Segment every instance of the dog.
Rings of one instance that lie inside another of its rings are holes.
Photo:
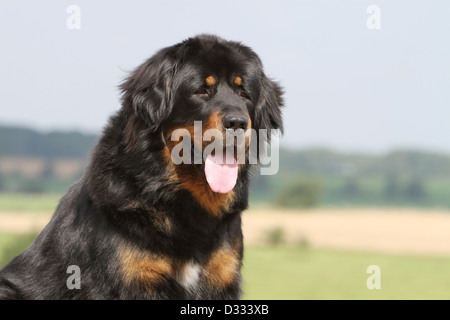
[[[248,160],[249,130],[282,129],[283,90],[279,84],[265,75],[260,58],[252,49],[238,42],[228,41],[213,35],[199,35],[159,51],[137,68],[120,84],[122,105],[119,111],[111,117],[91,155],[90,162],[82,178],[73,184],[60,201],[51,220],[30,246],[0,271],[0,299],[239,299],[241,295],[241,270],[243,255],[243,236],[241,228],[241,213],[248,207],[249,183],[253,165],[246,163],[236,163],[235,145],[216,136],[212,141],[218,142],[225,153],[232,147],[232,164],[220,164],[215,153],[201,156],[199,161],[176,163],[175,157],[185,157],[206,151],[209,142],[194,137],[196,133],[205,134],[210,128],[224,134],[233,130],[244,136],[245,156]],[[191,138],[189,148],[176,152],[182,138]]]

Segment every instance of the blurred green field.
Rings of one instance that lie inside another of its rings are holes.
[[[302,246],[290,246],[281,244],[276,246],[246,246],[243,271],[243,283],[244,299],[450,299],[450,257],[412,256],[338,250],[328,250],[311,248],[306,244]],[[0,220],[3,212],[18,213],[53,212],[62,194],[33,195],[29,194],[0,194]],[[29,245],[36,235],[35,233],[21,234],[10,232],[0,232],[0,268]],[[381,269],[381,289],[369,290],[365,284],[370,275],[365,272],[369,265],[378,265]]]
[[[37,236],[37,233],[18,234],[2,232],[0,235],[0,269],[4,266],[13,258],[17,255],[25,250]]]
[[[385,254],[307,249],[292,247],[246,247],[243,272],[244,286],[244,299],[450,299],[450,258],[434,257],[400,256]],[[368,265],[378,265],[381,270],[381,289],[368,289],[366,283],[369,276],[366,272]]]
[[[243,299],[286,299],[290,300],[305,299],[450,299],[450,258],[436,257],[400,256],[384,254],[324,250],[300,247],[286,246],[253,247],[245,248],[245,254],[243,272]],[[25,249],[37,234],[16,235],[11,233],[0,233],[0,266],[4,265],[15,255]],[[366,283],[368,276],[366,270],[369,265],[378,265],[381,270],[381,289],[368,290]]]
[[[0,193],[0,215],[2,211],[11,212],[11,211],[15,212],[26,211],[30,212],[35,211],[54,211],[62,195],[58,193],[54,194],[37,194],[15,193]]]

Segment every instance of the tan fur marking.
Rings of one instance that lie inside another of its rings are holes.
[[[202,181],[204,178],[197,173],[192,175],[192,178],[188,178],[181,182],[181,186],[191,192],[191,193],[203,208],[212,214],[221,216],[223,211],[228,209],[231,202],[234,197],[234,192],[233,190],[226,194],[214,193],[206,183],[207,182]]]
[[[171,180],[176,181],[183,188],[189,191],[203,208],[212,214],[221,216],[224,210],[228,209],[230,204],[234,197],[234,192],[233,190],[226,194],[215,193],[211,190],[204,177],[191,165],[187,164],[173,165],[171,158],[171,150],[179,141],[171,141],[172,132],[180,128],[184,128],[190,133],[192,141],[200,148],[199,141],[194,141],[194,125],[187,125],[182,127],[177,127],[170,131],[166,138],[167,144],[168,146],[164,149],[163,153],[170,169],[169,175]],[[209,129],[217,129],[222,130],[222,117],[219,112],[214,112],[208,119],[205,125],[202,126],[202,134]],[[202,151],[212,141],[205,141],[207,140],[201,142]]]
[[[220,248],[212,254],[205,267],[206,275],[207,273],[207,280],[209,284],[215,287],[225,287],[231,284],[236,278],[238,274],[238,269],[240,265],[238,258],[229,249],[225,248]]]
[[[212,113],[206,122],[206,123],[202,128],[202,135],[204,135],[205,131],[209,130],[210,129],[216,129],[222,132],[222,133],[225,138],[225,134],[223,130],[222,119],[222,117],[219,110],[216,112]],[[213,138],[211,142],[205,139],[202,142],[202,150],[213,141],[215,140]]]
[[[246,149],[248,149],[251,141],[251,136],[252,122],[250,117],[248,115],[247,117],[248,123],[247,130],[245,132],[245,145]]]
[[[242,85],[242,78],[238,76],[236,76],[234,80],[234,83],[238,86]]]
[[[216,79],[211,75],[207,77],[206,80],[206,84],[211,87],[213,87],[216,83]]]
[[[173,267],[171,261],[166,257],[144,252],[130,247],[123,247],[119,249],[118,254],[124,280],[129,283],[136,281],[146,286],[150,286],[162,279],[173,274]]]
[[[202,127],[203,132],[209,129],[217,129],[222,130],[222,116],[220,115],[220,111],[215,111],[217,112],[212,113],[208,119],[206,125]]]
[[[173,230],[173,224],[170,218],[163,212],[149,211],[153,224],[156,229],[161,232],[169,235],[172,234]]]

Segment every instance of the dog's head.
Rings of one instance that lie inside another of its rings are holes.
[[[137,131],[144,129],[161,138],[167,155],[174,156],[174,149],[182,137],[188,135],[192,142],[192,148],[189,149],[189,157],[192,161],[190,166],[186,167],[186,163],[176,166],[178,178],[182,180],[202,179],[194,176],[195,170],[204,172],[212,191],[220,193],[229,193],[231,185],[225,186],[220,183],[210,183],[210,180],[220,179],[219,170],[228,168],[221,176],[237,175],[237,170],[229,167],[237,167],[236,163],[226,166],[216,166],[218,149],[224,151],[219,160],[226,160],[227,149],[233,148],[235,160],[238,154],[236,149],[238,137],[242,137],[244,149],[248,149],[251,129],[256,132],[260,129],[282,129],[281,107],[283,103],[281,87],[265,75],[261,61],[253,50],[237,42],[227,41],[214,36],[202,35],[161,50],[131,73],[121,86],[123,93],[123,103],[129,117],[126,132],[128,147],[132,149],[139,134]],[[184,157],[188,156],[186,150],[177,150],[176,156]],[[207,148],[211,141],[217,142],[216,148]],[[194,160],[196,152],[200,153],[200,161]]]
[[[130,76],[122,83],[121,87],[125,104],[133,108],[134,112],[144,120],[147,126],[155,130],[167,130],[171,126],[184,125],[190,120],[205,120],[212,114],[219,111],[225,127],[233,122],[235,126],[244,126],[245,120],[250,121],[253,129],[282,129],[282,120],[280,108],[283,104],[282,97],[282,91],[279,85],[267,77],[264,73],[261,61],[253,50],[237,42],[227,41],[214,36],[202,35],[164,49],[160,51],[132,72]],[[226,121],[226,116],[236,115],[238,122]]]

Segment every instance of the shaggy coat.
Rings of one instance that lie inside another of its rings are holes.
[[[90,163],[83,177],[71,187],[62,198],[51,220],[28,249],[12,260],[0,273],[0,298],[5,299],[238,299],[241,294],[241,269],[243,253],[243,237],[241,229],[241,213],[248,207],[250,164],[240,164],[235,188],[227,193],[213,193],[205,178],[204,163],[175,165],[170,155],[177,142],[171,138],[175,129],[184,128],[192,134],[194,130],[194,121],[202,121],[203,131],[212,127],[226,133],[225,116],[238,114],[243,119],[244,129],[282,129],[281,107],[283,103],[281,87],[264,74],[261,60],[248,46],[209,35],[202,35],[161,50],[133,71],[120,86],[122,91],[122,107],[109,121],[92,154]],[[205,145],[192,143],[192,151],[204,149]]]

